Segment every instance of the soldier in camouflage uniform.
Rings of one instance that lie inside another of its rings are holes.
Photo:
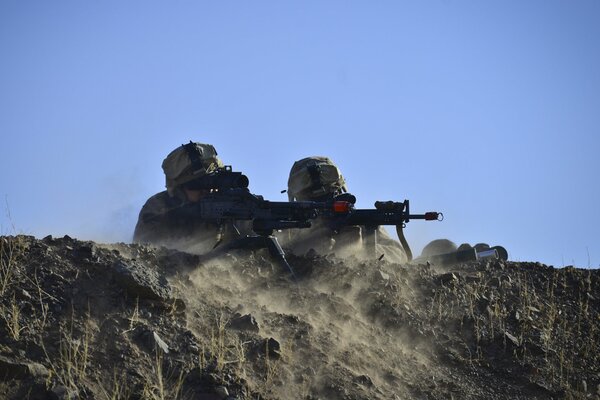
[[[203,254],[209,251],[234,231],[233,227],[226,225],[219,225],[196,219],[190,218],[183,213],[176,212],[181,206],[198,201],[212,190],[194,188],[194,182],[209,173],[223,166],[214,147],[209,144],[195,143],[191,142],[179,147],[171,152],[165,159],[162,164],[166,179],[166,190],[151,197],[144,205],[139,215],[133,238],[134,242],[160,245],[196,254]]]
[[[371,259],[384,255],[384,259],[390,262],[404,263],[408,261],[406,253],[400,244],[389,236],[382,226],[376,230],[377,245],[374,252],[365,245],[365,231],[363,226],[352,226],[344,227],[338,231],[334,231],[327,226],[326,221],[318,219],[312,223],[312,227],[307,229],[295,229],[283,233],[280,238],[284,246],[298,255],[303,255],[312,250],[321,255],[332,254],[344,258],[354,256],[360,259]],[[295,162],[289,174],[288,187],[288,196],[290,201],[323,201],[331,199],[337,195],[347,192],[346,183],[337,166],[327,157],[312,156]]]

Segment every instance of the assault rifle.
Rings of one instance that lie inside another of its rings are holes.
[[[427,212],[423,214],[410,214],[409,200],[404,200],[404,202],[382,201],[375,202],[375,209],[355,209],[351,207],[348,213],[337,213],[329,218],[329,225],[334,230],[338,230],[345,226],[359,225],[365,227],[363,240],[368,249],[376,256],[374,252],[377,241],[377,227],[381,225],[395,225],[399,241],[404,249],[409,261],[413,264],[429,262],[435,264],[447,265],[485,259],[489,260],[493,259],[508,260],[508,251],[503,246],[497,246],[482,248],[468,248],[449,253],[434,255],[412,259],[412,253],[403,233],[403,228],[412,219],[435,220],[443,220],[443,214],[436,212]],[[353,205],[357,199],[352,195],[347,193],[334,197],[338,201],[345,200]]]
[[[364,226],[364,232],[363,239],[365,247],[371,251],[373,256],[376,256],[375,252],[377,240],[377,228],[382,225],[391,225],[396,227],[398,238],[401,244],[404,249],[409,261],[412,259],[412,253],[403,233],[403,229],[411,219],[419,219],[428,221],[433,220],[443,221],[443,213],[437,212],[427,212],[423,214],[411,214],[410,211],[409,199],[402,202],[386,201],[376,201],[374,205],[376,209],[355,209],[354,206],[356,199],[352,194],[345,193],[335,197],[335,201],[345,201],[350,204],[346,213],[340,212],[328,217],[328,223],[330,228],[336,231],[345,226]]]

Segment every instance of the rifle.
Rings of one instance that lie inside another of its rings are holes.
[[[410,211],[409,199],[402,202],[386,201],[376,201],[374,205],[376,209],[355,209],[354,206],[356,199],[352,194],[345,193],[334,197],[335,201],[345,201],[349,204],[347,212],[338,212],[329,217],[328,223],[330,228],[336,231],[345,226],[363,226],[365,230],[364,244],[371,250],[374,256],[377,242],[377,228],[382,225],[395,225],[399,240],[407,255],[409,261],[412,261],[412,253],[408,244],[404,236],[403,229],[411,219],[419,219],[429,221],[434,220],[443,221],[443,213],[437,212],[427,212],[423,214],[411,214]]]

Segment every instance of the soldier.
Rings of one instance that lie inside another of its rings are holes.
[[[303,255],[312,250],[323,255],[334,253],[337,257],[346,257],[355,256],[360,259],[374,259],[373,253],[378,257],[384,255],[386,261],[402,263],[409,261],[406,253],[400,244],[389,236],[382,226],[375,231],[377,241],[375,253],[364,244],[366,240],[366,233],[364,227],[358,226],[343,227],[338,231],[334,231],[326,225],[326,221],[318,219],[314,221],[310,229],[297,229],[284,232],[281,238],[283,245],[296,254]],[[289,176],[287,193],[290,201],[323,201],[328,200],[347,191],[345,180],[336,165],[327,157],[312,156],[295,162],[291,169]]]
[[[183,213],[177,211],[187,204],[197,202],[213,189],[198,189],[195,185],[203,176],[223,166],[214,147],[209,144],[195,143],[190,141],[190,143],[180,146],[171,152],[162,163],[162,167],[165,174],[167,190],[159,193],[148,199],[140,212],[133,238],[134,242],[161,245],[196,254],[203,254],[209,251],[235,230],[231,225],[220,225],[188,217]]]

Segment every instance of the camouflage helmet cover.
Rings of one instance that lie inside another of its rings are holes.
[[[295,162],[290,171],[288,182],[288,196],[290,200],[307,200],[319,198],[325,195],[341,193],[347,191],[346,185],[345,181],[338,168],[329,158],[320,156],[314,156],[305,158]]]
[[[163,161],[162,166],[166,180],[166,187],[170,195],[174,195],[175,189],[186,183],[198,178],[223,166],[223,164],[218,157],[214,146],[190,141],[188,144],[180,146],[171,152]]]

